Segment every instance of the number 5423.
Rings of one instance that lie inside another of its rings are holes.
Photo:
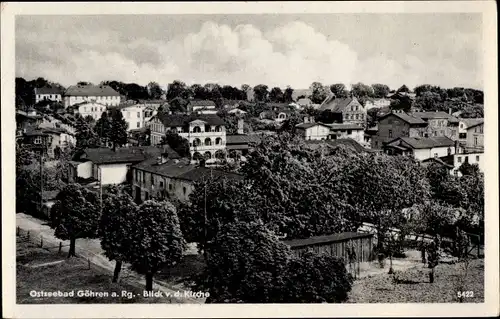
[[[474,296],[474,295],[473,291],[458,291],[457,293],[457,297],[460,298],[473,298]]]

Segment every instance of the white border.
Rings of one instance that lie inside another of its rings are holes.
[[[3,318],[101,318],[140,317],[158,318],[163,317],[279,317],[346,317],[369,316],[433,316],[454,317],[499,315],[498,214],[498,127],[496,119],[498,118],[497,27],[496,7],[494,1],[464,1],[358,2],[345,1],[341,2],[288,2],[188,3],[107,3],[96,2],[92,3],[1,3],[1,45],[2,165],[2,235]],[[85,14],[225,14],[276,13],[349,13],[355,13],[438,13],[483,12],[484,48],[485,133],[487,174],[485,174],[486,191],[485,300],[484,304],[365,304],[271,305],[267,304],[251,305],[137,305],[15,305],[15,200],[15,186],[14,107],[15,50],[14,35],[14,16],[21,14],[39,15],[54,14],[74,15]]]

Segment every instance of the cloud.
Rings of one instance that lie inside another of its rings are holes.
[[[419,84],[427,83],[449,87],[457,85],[481,87],[482,68],[477,47],[481,40],[474,35],[458,33],[437,43],[434,51],[430,47],[427,54],[423,55],[409,50],[407,54],[397,58],[391,58],[380,52],[375,52],[360,60],[358,53],[347,45],[315,30],[312,26],[300,21],[294,21],[263,32],[255,25],[241,24],[234,27],[213,22],[205,22],[198,31],[165,40],[151,39],[146,34],[142,37],[128,38],[116,31],[61,26],[51,32],[39,32],[31,25],[19,24],[16,33],[16,75],[28,78],[42,76],[67,86],[82,80],[97,83],[103,80],[117,80],[145,85],[150,81],[156,81],[162,85],[179,79],[189,84],[213,82],[234,85],[248,84],[253,85],[262,83],[271,86],[306,88],[314,81],[330,84],[341,82],[349,85],[356,82],[373,83],[383,83],[395,88],[403,84],[413,87]]]

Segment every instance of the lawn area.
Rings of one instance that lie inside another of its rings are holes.
[[[65,254],[60,254],[43,249],[18,237],[17,242],[16,288],[18,304],[53,304],[78,303],[176,303],[175,299],[168,297],[142,297],[143,289],[125,282],[111,283],[112,273],[91,263],[90,270],[85,260],[78,258],[67,259]],[[74,297],[30,297],[30,291],[58,292],[74,292]],[[99,297],[78,296],[79,291],[106,292],[109,296]],[[64,261],[52,265],[38,266],[36,265],[60,261]],[[114,291],[117,296],[111,296]],[[122,292],[129,293],[122,296]]]
[[[164,281],[170,283],[174,287],[180,289],[187,288],[184,283],[191,278],[201,273],[205,267],[205,263],[203,255],[199,254],[193,254],[189,255],[184,255],[179,263],[172,267],[163,269],[156,275],[156,279],[160,281]]]
[[[354,283],[353,288],[349,295],[349,303],[418,303],[449,302],[458,302],[457,293],[457,283],[459,280],[459,275],[463,270],[463,264],[441,264],[436,267],[435,272],[435,280],[433,284],[429,283],[428,274],[429,270],[423,266],[417,266],[413,268],[402,271],[397,271],[395,277],[405,283],[395,283],[392,275],[386,274],[381,274],[357,280]],[[484,302],[484,259],[471,260],[466,278],[465,291],[473,291],[473,298],[464,298],[464,302],[471,303],[479,303]]]

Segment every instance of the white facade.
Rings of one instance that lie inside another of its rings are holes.
[[[118,163],[114,164],[94,164],[92,170],[92,175],[95,179],[100,180],[102,185],[119,184],[126,182],[127,174],[129,167],[132,163]]]
[[[299,130],[303,132],[303,136],[305,140],[327,140],[330,134],[330,129],[328,126],[321,124],[318,123],[313,126],[306,128],[302,128]]]
[[[49,94],[51,93],[45,94],[37,94],[39,93],[35,94],[35,103],[37,103],[46,100],[55,101],[59,102],[62,101],[62,97],[61,94],[54,94],[56,93]]]
[[[64,99],[64,106],[65,108],[76,104],[86,102],[93,103],[97,103],[108,106],[118,106],[120,103],[120,96],[92,96],[82,95],[76,96],[70,95],[72,96],[65,96]]]
[[[128,125],[127,130],[144,128],[145,124],[145,117],[144,110],[145,108],[140,106],[134,105],[132,105],[121,109],[122,114],[124,118]]]
[[[93,164],[91,161],[87,161],[82,163],[81,163],[76,166],[77,176],[86,179],[92,177],[92,172]]]
[[[434,157],[442,157],[450,155],[455,154],[455,148],[452,146],[445,146],[443,147],[439,147],[420,149],[413,149],[413,154],[416,159],[421,161]]]
[[[349,138],[354,140],[361,144],[365,144],[364,135],[364,130],[362,129],[343,129],[341,130],[337,129],[333,129],[332,128],[331,133],[337,136],[337,138],[342,139]]]
[[[381,99],[374,99],[373,101],[367,100],[365,104],[365,107],[367,110],[373,108],[381,108],[390,106],[391,100],[389,99],[383,98],[379,98]]]
[[[102,115],[102,113],[107,111],[107,109],[106,105],[95,103],[87,102],[89,103],[85,103],[78,105],[78,110],[74,110],[78,113],[83,117],[90,116],[95,120],[97,121]]]
[[[182,127],[173,127],[168,129],[175,131],[180,136],[188,140],[192,160],[200,156],[205,157],[208,163],[216,161],[216,156],[220,156],[225,153],[226,147],[226,128],[222,125],[210,125],[199,118],[189,123],[188,132]],[[151,145],[158,145],[167,132],[167,128],[163,124],[158,118],[154,118],[149,125],[151,132]]]
[[[454,154],[454,161],[453,163],[454,167],[452,171],[451,170],[451,174],[458,176],[462,176],[462,175],[458,170],[463,163],[467,162],[472,165],[477,164],[479,168],[480,171],[484,173],[484,153],[480,152],[476,153],[460,153]]]

